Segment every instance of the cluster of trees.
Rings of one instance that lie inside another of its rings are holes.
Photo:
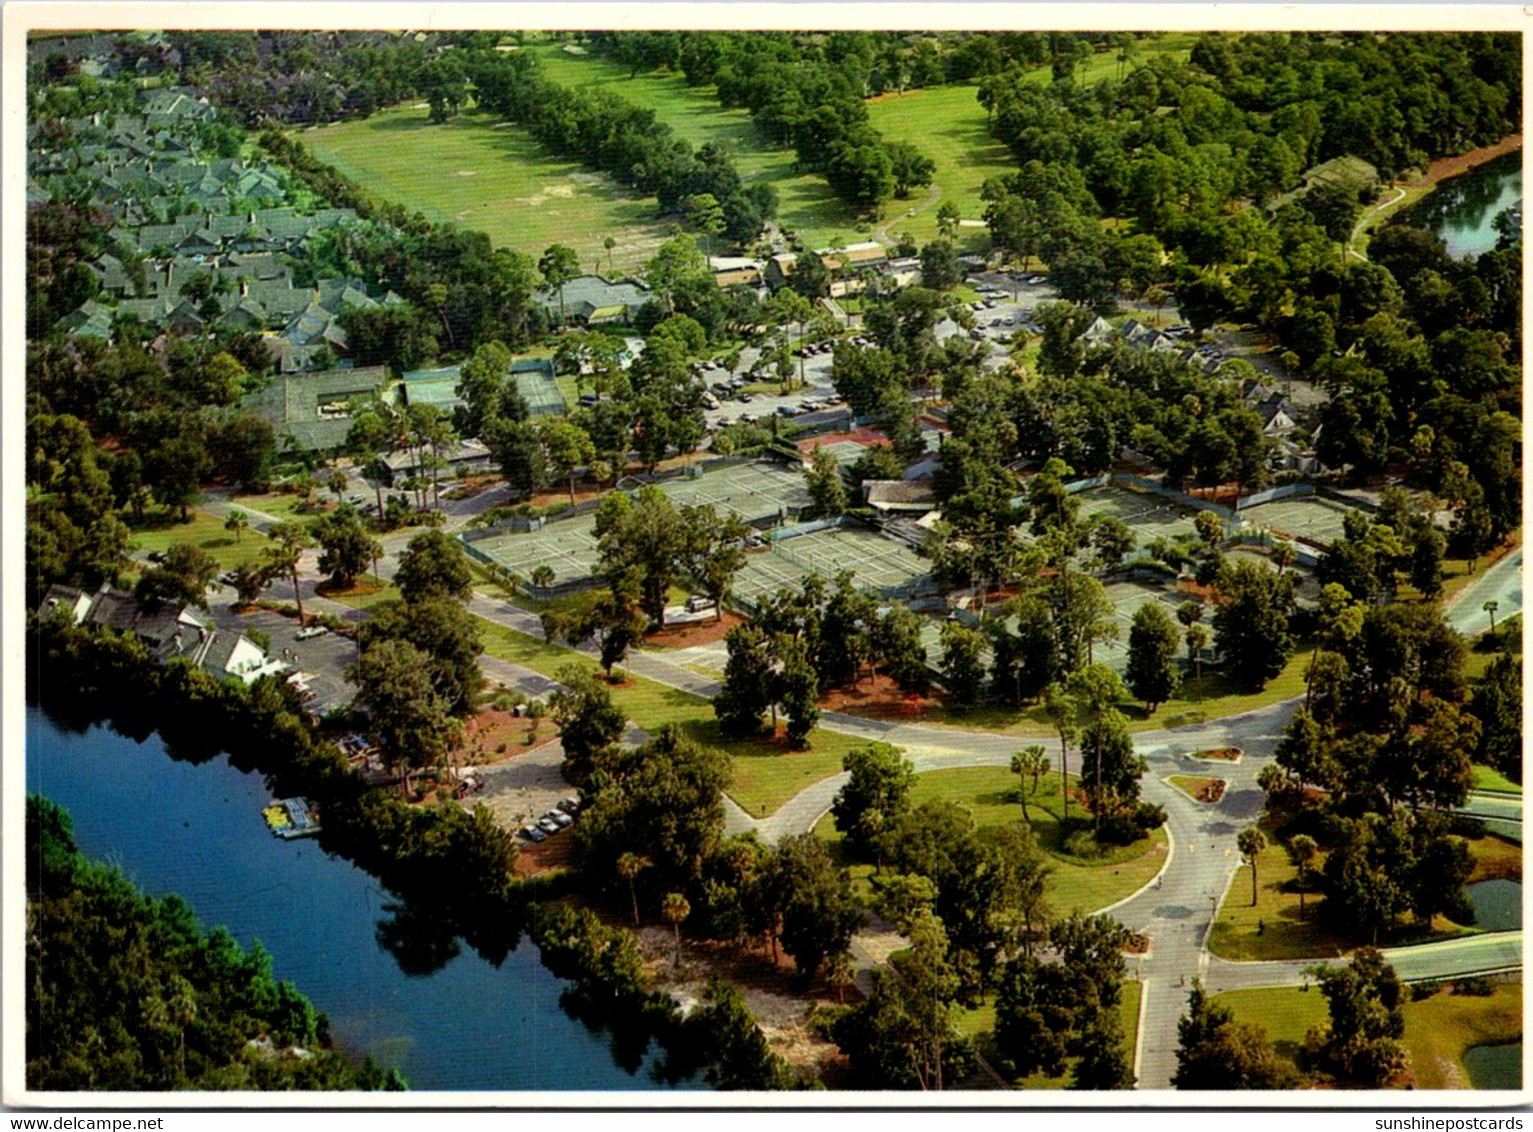
[[[473,579],[458,541],[438,530],[427,530],[413,537],[401,557],[395,580],[402,598],[380,604],[358,631],[358,656],[350,674],[357,686],[356,703],[369,711],[369,725],[386,764],[403,772],[407,791],[410,772],[417,767],[438,767],[462,740],[462,718],[472,713],[484,678],[477,659],[483,645],[474,619],[463,605]]]
[[[50,1091],[302,1090],[403,1089],[402,1079],[367,1059],[357,1066],[331,1047],[327,1019],[290,983],[274,978],[270,956],[257,943],[246,953],[222,927],[206,931],[178,895],[157,899],[143,894],[115,868],[86,859],[74,844],[70,815],[45,797],[27,796],[26,1082],[30,1089]],[[291,1046],[309,1051],[305,1058],[283,1056]],[[251,1047],[257,1039],[271,1043],[267,1053]]]
[[[796,592],[788,586],[761,599],[751,623],[733,628],[726,637],[728,656],[722,689],[713,702],[721,727],[731,735],[757,735],[764,715],[770,712],[774,734],[779,708],[786,716],[789,745],[804,746],[820,715],[816,700],[824,690],[853,685],[868,675],[882,673],[908,694],[925,693],[930,683],[926,649],[920,639],[921,622],[918,616],[897,603],[881,611],[877,600],[856,586],[853,572],[844,570],[829,584],[815,573],[805,578]]]
[[[1296,1088],[1305,1082],[1301,1069],[1314,1077],[1367,1088],[1385,1087],[1409,1069],[1409,1055],[1402,1040],[1405,1024],[1401,1007],[1408,995],[1405,987],[1377,949],[1363,948],[1344,966],[1319,965],[1312,970],[1328,1009],[1328,1025],[1309,1031],[1300,1049],[1297,1065],[1277,1055],[1266,1032],[1256,1024],[1236,1022],[1230,1009],[1209,997],[1195,980],[1186,1015],[1179,1022],[1178,1068],[1172,1080],[1174,1088],[1186,1090],[1267,1090]]]
[[[717,232],[736,245],[753,241],[776,210],[775,190],[764,182],[745,184],[725,147],[710,142],[695,150],[658,120],[653,110],[641,108],[606,89],[569,87],[543,77],[537,58],[527,53],[488,53],[472,57],[467,64],[479,105],[518,124],[553,151],[575,157],[609,173],[621,183],[655,195],[662,213],[681,212],[691,200],[693,215],[715,210]],[[699,204],[705,196],[712,205]]]
[[[903,68],[881,71],[877,60],[904,56],[868,33],[831,33],[819,36],[751,32],[665,33],[603,32],[592,40],[634,68],[666,66],[683,72],[691,85],[713,85],[723,106],[748,108],[757,127],[772,141],[794,146],[800,166],[823,174],[835,192],[854,207],[873,212],[894,196],[903,198],[932,181],[934,162],[908,143],[887,141],[871,126],[864,98],[887,88]],[[941,71],[923,67],[923,78],[937,77]]]
[[[1521,735],[1518,712],[1506,709],[1504,693],[1520,693],[1520,688],[1492,685],[1484,698],[1465,706],[1464,645],[1436,605],[1358,601],[1341,585],[1332,581],[1322,589],[1315,651],[1309,666],[1305,703],[1291,721],[1262,782],[1296,860],[1313,861],[1315,847],[1326,850],[1323,868],[1306,867],[1305,887],[1313,882],[1326,897],[1320,912],[1352,935],[1377,941],[1407,922],[1425,928],[1439,915],[1461,923],[1473,918],[1463,888],[1473,864],[1449,810],[1465,801],[1471,782],[1471,757],[1480,751],[1501,749]],[[1302,837],[1309,845],[1292,849]]]

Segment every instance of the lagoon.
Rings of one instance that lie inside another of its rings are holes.
[[[283,841],[270,836],[259,809],[271,799],[259,774],[240,771],[223,754],[200,764],[174,759],[157,733],[139,742],[98,723],[76,728],[29,704],[27,715],[26,778],[28,791],[45,795],[71,812],[77,844],[87,856],[116,864],[137,886],[154,895],[181,894],[206,926],[222,925],[247,949],[257,940],[271,953],[275,976],[291,981],[327,1015],[338,1046],[400,1070],[414,1090],[629,1090],[662,1088],[649,1074],[657,1052],[625,1051],[626,1066],[618,1064],[609,1035],[573,1019],[560,1006],[565,984],[541,965],[536,947],[525,940],[497,968],[458,942],[423,953],[398,946],[397,940],[419,938],[397,914],[400,903],[368,874],[322,849],[316,840]],[[408,974],[381,940],[389,940],[410,964],[430,973]]]

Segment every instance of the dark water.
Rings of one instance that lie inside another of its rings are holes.
[[[1419,204],[1408,212],[1408,221],[1413,225],[1427,228],[1442,236],[1452,257],[1476,256],[1495,247],[1499,236],[1494,227],[1495,218],[1507,209],[1520,205],[1522,197],[1522,152],[1518,151],[1499,158],[1443,182]]]
[[[116,864],[141,888],[155,895],[180,893],[206,926],[223,925],[246,948],[257,938],[272,955],[276,976],[291,981],[328,1015],[338,1044],[400,1070],[415,1090],[625,1090],[658,1088],[644,1064],[631,1073],[616,1065],[607,1036],[568,1017],[558,1003],[565,985],[540,964],[536,948],[525,940],[497,969],[466,947],[430,976],[407,976],[375,939],[379,923],[393,918],[394,899],[365,872],[323,851],[315,840],[281,841],[269,835],[259,811],[270,800],[259,775],[238,771],[222,756],[200,765],[173,760],[156,734],[140,744],[101,725],[79,732],[66,730],[33,705],[27,715],[26,787],[63,805],[73,817],[76,841],[87,856]]]
[[[1467,885],[1464,891],[1475,911],[1475,926],[1487,930],[1512,930],[1522,927],[1522,886],[1520,882],[1506,879],[1494,879]]]
[[[1505,1089],[1514,1090],[1522,1088],[1522,1067],[1523,1047],[1521,1042],[1507,1044],[1474,1046],[1465,1052],[1463,1060],[1474,1089]]]

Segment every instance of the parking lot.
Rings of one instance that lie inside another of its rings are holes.
[[[356,660],[356,645],[349,637],[329,632],[303,640],[296,640],[297,624],[296,620],[265,610],[257,609],[241,614],[231,613],[228,602],[233,598],[232,591],[225,589],[209,600],[213,618],[220,629],[255,631],[266,634],[270,641],[269,654],[292,664],[296,670],[306,675],[306,682],[315,695],[313,706],[318,712],[349,705],[357,690],[346,677],[345,670]]]
[[[752,376],[750,370],[758,359],[760,352],[749,348],[743,351],[734,371],[716,367],[705,369],[701,375],[711,394],[720,400],[717,408],[705,408],[705,418],[710,428],[747,419],[759,423],[768,423],[773,416],[796,417],[804,412],[803,401],[818,401],[822,407],[841,403],[831,381],[832,353],[827,343],[825,347],[802,359],[805,386],[796,388],[788,395],[771,392],[743,394],[749,400],[742,400],[738,390],[727,394],[716,387],[734,382],[744,386],[775,380],[775,375],[764,371]],[[794,380],[799,377],[799,358],[794,356]]]

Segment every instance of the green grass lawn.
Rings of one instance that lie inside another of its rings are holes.
[[[567,244],[578,252],[582,270],[609,269],[603,239],[610,234],[618,240],[611,262],[620,270],[641,266],[667,236],[669,227],[657,219],[655,201],[627,191],[577,161],[553,156],[519,127],[497,123],[487,115],[468,111],[443,124],[429,124],[426,109],[400,105],[367,118],[301,131],[294,135],[315,154],[376,196],[421,212],[434,221],[453,221],[488,234],[493,243],[536,256],[554,242]]]
[[[981,219],[984,209],[979,190],[986,179],[1002,177],[1017,170],[1017,161],[1006,146],[990,135],[986,112],[977,99],[977,84],[957,84],[921,89],[869,100],[868,109],[871,123],[887,140],[909,142],[936,163],[933,185],[941,191],[940,203],[919,209],[914,218],[904,219],[899,216],[906,208],[926,202],[926,190],[918,190],[910,202],[892,201],[888,211],[896,217],[891,227],[901,232],[909,231],[921,245],[937,236],[936,214],[941,203],[954,202],[964,219]],[[959,237],[979,229],[959,229]]]
[[[178,511],[146,509],[144,522],[135,522],[127,511],[120,515],[130,532],[130,546],[137,552],[163,552],[176,543],[188,543],[201,549],[217,560],[221,571],[260,561],[269,540],[256,531],[245,531],[238,536],[224,529],[224,519],[199,509],[192,509],[190,522],[180,523]]]
[[[1139,889],[1153,877],[1164,861],[1166,842],[1163,830],[1132,845],[1111,850],[1099,858],[1081,858],[1064,852],[1061,817],[1063,801],[1057,771],[1042,778],[1038,795],[1029,795],[1029,819],[1038,844],[1047,852],[1052,873],[1047,884],[1051,913],[1057,919],[1078,910],[1086,914],[1109,905]],[[914,807],[933,800],[951,801],[967,809],[980,829],[1022,820],[1017,776],[1001,766],[929,771],[916,776],[909,800]],[[827,841],[839,857],[842,838],[828,813],[817,825],[814,833]],[[853,876],[865,890],[873,870],[871,865],[852,864]],[[1072,823],[1080,811],[1072,806]]]
[[[635,104],[653,110],[659,120],[696,147],[712,141],[729,145],[742,177],[748,182],[763,180],[773,185],[779,197],[777,220],[784,227],[795,230],[812,247],[856,239],[856,217],[851,208],[834,195],[822,177],[797,170],[793,149],[771,147],[758,133],[746,109],[724,109],[715,99],[712,86],[689,86],[681,75],[660,71],[641,73],[630,79],[627,68],[595,55],[575,56],[565,53],[557,43],[528,48],[539,58],[549,79],[573,86],[603,87]]]
[[[339,593],[326,593],[321,596],[356,609],[370,610],[382,602],[399,599],[401,594],[392,583],[386,582],[382,587],[376,586],[370,573],[364,575],[353,589]]]
[[[304,501],[299,494],[292,492],[272,492],[252,495],[231,495],[229,501],[231,506],[253,510],[280,520],[307,523],[321,516],[321,511],[300,511]],[[362,494],[368,498],[373,498],[373,489],[358,477],[350,481],[348,494]]]
[[[1522,794],[1522,787],[1499,771],[1489,766],[1476,765],[1472,767],[1473,779],[1473,790],[1488,791]]]
[[[651,731],[669,723],[678,725],[694,742],[723,751],[732,761],[733,775],[728,794],[747,812],[759,818],[770,813],[804,787],[839,771],[846,752],[864,744],[855,738],[817,729],[811,733],[809,751],[789,751],[767,740],[732,740],[721,735],[709,700],[640,677],[630,676],[628,683],[610,688],[613,700],[636,725]],[[598,673],[600,668],[594,659],[481,619],[481,632],[487,653],[553,677],[568,663]]]
[[[1490,997],[1458,996],[1444,992],[1403,1006],[1405,1024],[1404,1042],[1410,1053],[1416,1088],[1431,1089],[1471,1087],[1462,1057],[1471,1046],[1518,1041],[1522,1035],[1522,985],[1501,983]],[[1317,987],[1308,990],[1292,987],[1234,991],[1219,995],[1213,1000],[1231,1009],[1236,1020],[1253,1023],[1266,1031],[1279,1055],[1294,1060],[1308,1030],[1329,1021],[1325,1000]]]
[[[1329,957],[1373,941],[1344,937],[1324,922],[1320,909],[1324,899],[1317,891],[1306,894],[1304,914],[1300,919],[1300,897],[1294,887],[1297,872],[1270,825],[1262,825],[1268,844],[1257,859],[1256,903],[1252,903],[1252,879],[1248,866],[1239,867],[1222,903],[1209,938],[1209,948],[1215,954],[1233,960],[1261,960]],[[1470,880],[1520,876],[1520,847],[1490,834],[1468,841],[1476,870]],[[1476,930],[1438,917],[1429,932],[1406,927],[1399,938],[1379,941],[1380,945],[1399,945],[1464,935]],[[1323,850],[1312,865],[1317,873],[1324,864]]]

